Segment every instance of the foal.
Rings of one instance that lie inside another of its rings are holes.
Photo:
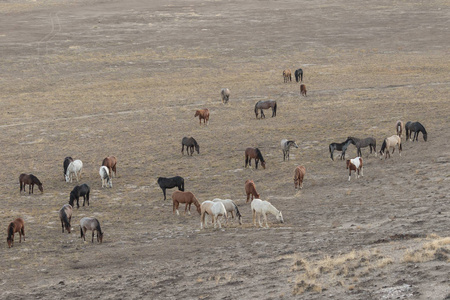
[[[247,197],[246,203],[250,202],[249,201],[250,196],[251,194],[251,200],[252,202],[254,198],[260,198],[260,194],[258,193],[257,193],[254,181],[252,180],[247,180],[245,183],[245,190]]]
[[[9,225],[7,229],[8,236],[7,237],[7,243],[9,248],[13,247],[14,241],[14,234],[18,231],[20,236],[19,243],[21,243],[22,234],[25,242],[24,222],[23,218],[18,218],[9,224]]]
[[[301,84],[300,87],[300,94],[306,97],[307,96],[307,92],[306,87],[304,84]]]
[[[363,162],[361,157],[357,157],[353,159],[351,159],[346,161],[346,169],[349,169],[349,176],[348,181],[350,181],[351,177],[351,172],[352,170],[355,171],[355,177],[358,178],[361,171],[361,176],[363,176]]]

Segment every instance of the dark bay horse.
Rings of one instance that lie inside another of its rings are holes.
[[[157,180],[158,184],[162,190],[164,195],[164,200],[166,200],[166,189],[170,189],[176,187],[177,187],[179,191],[184,191],[184,181],[183,177],[177,176],[168,178],[164,177],[158,177]]]
[[[23,188],[24,193],[25,191],[25,185],[29,184],[29,194],[33,193],[35,183],[37,185],[38,185],[39,190],[43,193],[43,186],[42,184],[37,177],[31,174],[26,174],[22,173],[19,177],[20,188],[20,192],[21,192]]]
[[[8,233],[7,240],[8,247],[10,248],[13,246],[14,242],[14,234],[19,231],[20,238],[19,243],[21,243],[22,234],[25,242],[24,222],[25,221],[21,218],[17,218],[12,222],[8,225],[7,232]]]
[[[181,203],[185,203],[185,215],[187,211],[189,215],[190,213],[191,204],[195,205],[199,214],[201,214],[201,209],[199,201],[197,199],[193,193],[188,191],[174,191],[172,195],[173,203],[173,213],[177,213],[178,216],[179,214],[178,208],[180,204]]]
[[[295,76],[296,82],[299,82],[299,78],[302,83],[303,79],[303,71],[300,67],[300,69],[297,69],[294,74]]]
[[[370,154],[372,154],[372,149],[375,154],[375,156],[377,156],[376,149],[376,142],[375,138],[371,137],[368,137],[364,139],[361,139],[353,137],[348,137],[347,140],[350,140],[352,144],[356,146],[357,150],[357,156],[360,157],[362,156],[361,148],[370,147]]]
[[[348,147],[348,146],[351,142],[351,140],[347,139],[345,142],[341,143],[331,143],[329,146],[329,150],[331,159],[334,160],[334,159],[333,155],[334,151],[342,151],[341,157],[340,157],[343,161],[345,158],[345,153]]]
[[[67,158],[66,156],[63,163],[64,173],[64,180],[66,175],[67,169],[68,167],[71,162],[73,162],[73,158],[69,156]]]
[[[62,231],[62,233],[64,233],[64,229],[66,229],[68,233],[71,233],[71,223],[70,225],[72,214],[72,207],[70,204],[66,204],[60,209],[59,214],[59,216],[61,221]]]
[[[74,187],[70,194],[70,198],[69,203],[73,208],[75,199],[77,202],[77,208],[79,208],[79,200],[80,196],[83,196],[83,206],[85,206],[85,202],[87,201],[87,205],[89,206],[89,201],[90,187],[86,184],[82,184],[82,185]]]
[[[420,132],[422,132],[424,141],[427,141],[427,132],[422,124],[418,122],[412,122],[410,121],[405,124],[406,138],[406,140],[411,140],[411,135],[413,131],[414,133],[414,137],[413,135],[412,141],[416,140],[417,142],[418,140],[418,136]]]
[[[265,169],[265,161],[259,149],[258,148],[254,148],[248,147],[250,148],[246,148],[245,153],[245,168],[247,168],[247,166],[251,166],[251,160],[252,158],[255,159],[255,167],[257,170],[258,166],[258,162],[261,161],[261,166],[262,164],[263,169]]]
[[[191,156],[192,156],[194,152],[194,147],[197,152],[199,155],[199,146],[195,139],[192,137],[183,137],[182,142],[182,148],[181,153],[182,151],[182,155],[184,155],[184,146],[186,146],[187,155],[189,155],[189,151]]]
[[[272,108],[272,117],[274,117],[276,116],[277,104],[275,100],[259,100],[255,105],[254,111],[257,119],[258,117],[258,110],[260,110],[261,118],[265,118],[265,114],[263,113],[263,109],[267,109]]]
[[[109,174],[111,177],[112,179],[112,172],[114,172],[114,176],[116,176],[116,170],[117,160],[115,156],[109,156],[105,158],[104,158],[102,162],[102,166],[106,166],[109,170]]]

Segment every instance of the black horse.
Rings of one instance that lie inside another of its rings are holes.
[[[194,152],[194,147],[197,152],[199,155],[199,146],[195,139],[192,137],[186,138],[188,137],[183,137],[182,142],[182,149],[181,151],[184,156],[184,146],[186,146],[186,150],[188,155],[189,155],[189,151],[191,156],[192,156]]]
[[[421,123],[417,122],[412,122],[410,121],[405,124],[406,136],[406,140],[410,139],[411,141],[411,133],[414,132],[414,135],[412,141],[416,140],[417,142],[418,140],[419,131],[420,132],[422,132],[424,141],[427,141],[427,133],[424,127]]]
[[[330,156],[332,160],[334,160],[333,156],[333,152],[336,151],[342,151],[342,153],[340,157],[343,161],[345,158],[345,153],[348,147],[348,146],[351,142],[350,138],[349,140],[348,138],[345,142],[341,143],[331,143],[329,146]]]
[[[89,201],[90,187],[86,184],[82,184],[82,185],[74,187],[70,194],[70,198],[69,203],[72,207],[74,206],[74,202],[76,199],[77,203],[77,208],[79,208],[79,200],[80,196],[83,196],[83,206],[85,206],[85,202],[87,201],[87,205],[89,206]]]
[[[70,157],[65,157],[63,164],[64,172],[64,181],[66,178],[66,172],[68,167],[71,162],[73,162],[73,158],[69,156]]]
[[[184,191],[184,180],[183,178],[179,176],[175,176],[175,177],[168,178],[162,177],[158,177],[157,181],[159,185],[163,192],[164,196],[164,200],[166,200],[166,189],[175,188],[173,187],[178,187],[178,190],[183,191]]]
[[[361,157],[362,155],[361,148],[366,148],[364,147],[370,146],[370,154],[372,154],[372,150],[374,151],[375,155],[377,155],[376,150],[376,142],[375,138],[371,137],[365,138],[366,139],[361,139],[353,137],[348,137],[347,140],[350,140],[351,143],[356,146],[357,150],[357,156]]]
[[[299,82],[299,78],[302,83],[303,79],[303,71],[300,67],[300,69],[297,69],[294,74],[296,79],[296,82]]]

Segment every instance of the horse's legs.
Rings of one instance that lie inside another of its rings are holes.
[[[264,118],[265,118],[265,113],[264,115],[263,109],[259,110],[261,111],[261,119]]]
[[[245,167],[246,169],[249,164],[249,158],[246,154],[245,157]]]
[[[351,179],[351,168],[349,168],[349,176],[348,181],[352,180]]]
[[[94,240],[94,230],[92,230],[92,244]]]
[[[258,164],[259,160],[257,159],[255,159],[255,169],[259,168],[258,167]]]
[[[34,187],[34,184],[29,184],[29,194],[31,194],[32,189],[33,191],[32,187]],[[33,192],[34,194],[34,191]]]
[[[183,156],[184,154],[184,145],[182,143],[182,147],[181,152]]]
[[[361,176],[365,176],[363,174],[363,167],[361,167]]]
[[[269,228],[267,219],[267,215],[265,212],[263,215],[266,226],[266,228]]]
[[[79,197],[77,197],[77,210],[79,207]],[[83,206],[84,206],[84,205],[83,204]]]
[[[166,200],[166,188],[162,188],[164,197],[164,200]]]
[[[191,207],[191,203],[187,204],[189,203],[186,203],[185,209],[185,213],[186,215],[186,211],[189,215],[191,214],[190,211]],[[189,206],[189,210],[187,210],[188,208]]]
[[[253,224],[256,228],[256,211],[254,210],[252,210],[252,214]]]

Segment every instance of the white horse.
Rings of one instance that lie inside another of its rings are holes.
[[[79,181],[79,176],[81,180],[81,175],[83,164],[81,160],[75,160],[68,165],[65,176],[66,182],[72,182],[73,176],[73,174],[75,174],[77,182]]]
[[[207,227],[206,220],[206,214],[210,215],[215,228],[216,228],[218,222],[219,228],[221,228],[221,224],[219,218],[219,216],[223,216],[227,219],[227,213],[225,207],[222,202],[204,201],[201,205],[201,229],[205,228]]]
[[[260,218],[261,214],[262,214],[267,228],[269,227],[267,221],[267,213],[270,213],[276,216],[276,219],[281,222],[279,223],[284,223],[283,217],[281,211],[277,210],[270,202],[261,200],[262,199],[254,199],[251,203],[251,208],[253,216],[253,223],[255,227],[256,225],[256,217],[258,217],[259,226],[263,228]]]
[[[299,148],[295,141],[291,140],[284,139],[282,140],[281,141],[281,146],[283,153],[283,160],[285,161],[286,157],[289,161],[289,152],[291,147]]]
[[[109,185],[110,188],[112,188],[112,180],[109,174],[109,172],[108,167],[104,166],[101,166],[99,171],[100,177],[101,175],[102,184],[102,188],[105,187],[107,187]]]
[[[228,223],[228,213],[230,213],[232,218],[233,220],[234,218],[234,212],[236,212],[236,217],[238,218],[240,226],[241,225],[242,225],[241,217],[242,217],[236,204],[230,199],[222,199],[216,198],[211,201],[216,202],[222,202],[227,212],[226,223],[227,225]]]

